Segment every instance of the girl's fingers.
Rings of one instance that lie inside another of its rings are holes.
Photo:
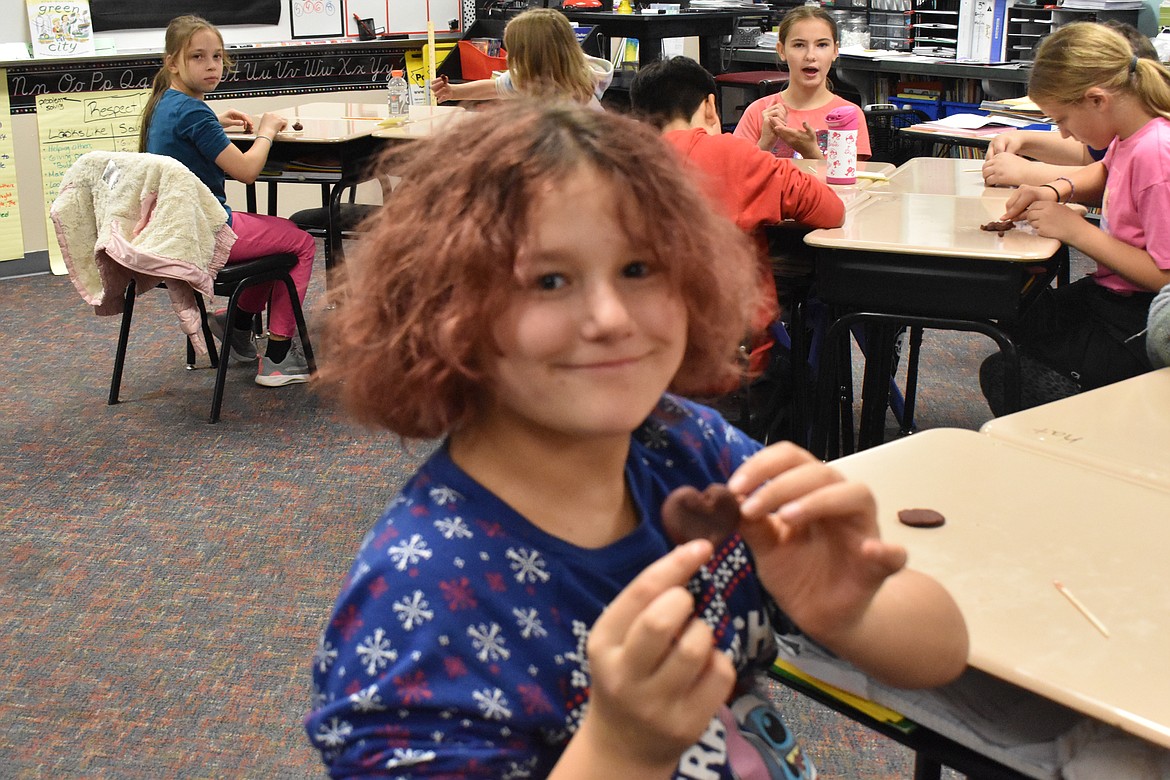
[[[622,642],[627,667],[636,679],[660,674],[664,665],[678,654],[682,640],[696,630],[707,629],[707,651],[711,648],[710,630],[703,624],[694,619],[694,597],[685,588],[675,585],[650,602],[633,620]],[[698,646],[692,638],[688,650],[692,658]]]
[[[696,540],[677,547],[647,567],[619,593],[598,618],[591,632],[591,641],[607,646],[622,644],[634,623],[650,604],[672,588],[684,585],[699,567],[714,553],[711,543],[705,540]]]
[[[848,519],[858,517],[873,517],[876,513],[876,503],[870,490],[862,483],[839,481],[834,483],[827,484],[784,504],[779,511],[779,517],[789,529],[797,530],[813,523]]]

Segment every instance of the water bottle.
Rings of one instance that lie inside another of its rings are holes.
[[[857,159],[858,111],[855,106],[843,106],[832,110],[827,114],[825,119],[828,129],[826,181],[831,184],[850,185],[856,182]]]
[[[409,85],[404,78],[402,70],[392,70],[387,83],[387,101],[389,118],[407,118],[409,113],[410,97]]]

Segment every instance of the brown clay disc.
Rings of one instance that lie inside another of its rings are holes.
[[[702,492],[691,486],[678,487],[668,495],[662,506],[662,515],[664,527],[669,538],[678,545],[695,539],[706,538],[714,545],[719,545],[737,529],[740,520],[739,503],[733,493],[721,484],[712,484]]]
[[[941,526],[945,524],[945,517],[940,513],[932,509],[918,508],[908,509],[899,510],[898,515],[899,521],[905,525],[912,527],[923,528],[933,528]]]
[[[295,131],[299,131],[303,129],[303,128],[302,124],[298,121],[297,121],[293,123],[292,128]]]

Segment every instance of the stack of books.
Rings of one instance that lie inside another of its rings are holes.
[[[943,92],[943,84],[939,81],[898,81],[896,98],[935,102],[941,101]]]
[[[1023,120],[1035,123],[1047,122],[1047,118],[1038,106],[1029,97],[1024,97],[1007,99],[998,101],[988,100],[983,100],[979,107],[981,111],[986,111],[991,115]]]

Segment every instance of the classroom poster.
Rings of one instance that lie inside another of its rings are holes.
[[[95,52],[88,0],[26,0],[26,4],[33,58],[68,57],[91,55]]]
[[[49,241],[50,268],[54,274],[67,274],[49,212],[64,174],[78,157],[92,150],[137,152],[141,115],[150,94],[149,90],[122,90],[84,93],[40,95],[35,99],[44,195],[44,213]]]
[[[17,198],[17,189],[13,138],[8,90],[0,88],[0,261],[24,258],[23,236]],[[6,69],[0,68],[0,84],[7,84]]]

